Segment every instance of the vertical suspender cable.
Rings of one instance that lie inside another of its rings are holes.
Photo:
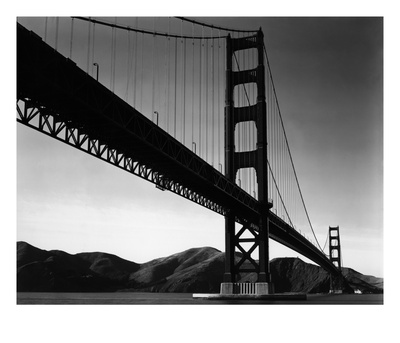
[[[70,42],[70,51],[69,58],[72,59],[72,55],[73,41],[73,34],[74,22],[74,18],[72,18],[71,23],[71,27]]]
[[[191,141],[192,147],[193,149],[194,137],[194,86],[195,80],[194,76],[195,74],[195,70],[194,65],[195,67],[194,48],[195,48],[194,41],[194,23],[192,23],[192,66],[192,95],[191,99],[192,105],[192,134]]]
[[[270,94],[269,94],[269,98],[270,102],[269,107],[270,127],[270,137],[269,141],[270,145],[270,152],[269,159],[270,163],[272,166],[271,173],[273,173],[275,165],[274,161],[275,157],[275,150],[274,137],[275,137],[274,133],[273,112],[271,102]],[[272,174],[271,177],[271,195],[270,195],[272,199],[275,199],[274,189],[273,187],[272,178]],[[273,206],[276,207],[276,204],[274,200]],[[270,86],[269,88],[269,92],[270,92]]]
[[[240,129],[240,125],[235,125],[234,130],[234,148],[235,152],[239,150],[240,152],[240,137],[239,133]],[[236,92],[233,84],[233,80],[232,81],[232,88],[229,89],[231,89],[233,94],[232,96],[233,102],[233,106],[235,107],[239,107],[238,102],[238,94],[240,91],[240,89],[236,88]],[[236,173],[237,184],[239,184],[241,170],[239,168]],[[233,68],[235,68],[235,64],[233,62],[232,65],[232,72],[237,71]],[[232,53],[232,58],[236,58],[235,52]],[[234,32],[232,35],[232,39],[234,39]],[[232,76],[231,79],[233,79],[234,78]]]
[[[278,183],[279,193],[281,189],[281,148],[280,133],[279,126],[277,126],[278,151]],[[280,205],[281,205],[282,205],[282,201],[281,200]],[[283,212],[280,212],[280,217],[282,213]],[[282,210],[282,206],[281,206],[281,210]]]
[[[129,85],[130,81],[131,57],[131,47],[130,32],[131,31],[127,30],[128,49],[127,60],[127,77],[126,88],[125,97],[125,101],[128,102]]]
[[[296,196],[294,184],[294,178],[292,173],[291,181],[291,185],[292,201],[293,214],[294,218],[295,224],[297,224],[297,220],[296,205]]]
[[[48,17],[45,17],[45,27],[44,38],[44,42],[47,43],[47,33],[48,21]]]
[[[253,121],[247,120],[244,124],[245,135],[244,133],[245,140],[245,149],[248,153],[248,166],[249,166],[246,170],[246,178],[248,193],[254,197],[254,191],[252,187],[252,181],[253,171],[255,166],[252,166],[251,159],[250,151],[255,150],[252,144],[253,138],[252,131]],[[248,98],[246,104],[247,109],[247,113],[250,113],[250,108],[254,94],[254,88],[252,83],[248,83],[246,87],[246,93]],[[244,67],[247,70],[251,69],[248,67],[251,65],[249,57],[249,50],[243,52]]]
[[[217,86],[218,92],[218,105],[217,103],[218,109],[218,167],[221,163],[221,137],[220,139],[221,131],[221,111],[220,113],[221,105],[221,101],[219,85],[219,79],[221,74],[220,61],[220,55],[219,53],[221,49],[221,32],[222,31],[218,30],[218,50],[217,54],[218,62],[218,68],[217,66],[218,72]],[[220,171],[222,174],[222,167]]]
[[[271,159],[271,121],[270,108],[269,89],[269,85],[267,76],[267,72],[265,70],[266,90],[267,120],[267,161],[270,165]],[[272,199],[271,190],[272,185],[271,182],[271,178],[270,173],[268,168],[267,174],[268,172],[268,197]]]
[[[258,190],[256,182],[257,182],[257,175],[255,171],[254,170],[253,179],[253,188],[254,188],[258,199]],[[253,145],[254,143],[256,138],[256,134],[257,134],[255,125],[254,124],[252,128],[253,132]],[[267,134],[267,152],[266,150],[267,156],[267,161],[269,157],[268,150],[268,125],[266,129],[265,127]],[[255,58],[256,55],[253,48],[252,51],[252,55],[253,64],[254,66],[256,60]],[[267,118],[266,122],[267,124],[268,117],[268,113],[266,109],[266,114]],[[268,175],[268,168],[267,171],[267,181],[269,180]],[[266,194],[268,200],[268,193],[267,195]],[[255,148],[257,148],[256,146],[255,144]],[[254,95],[253,98],[255,97]]]
[[[249,151],[251,150],[251,128],[252,124],[249,120],[247,123],[246,121],[246,128],[247,136],[246,143],[247,147],[246,150]],[[247,49],[243,51],[244,66],[245,65],[246,70],[250,69],[251,65],[249,55],[250,51],[251,50]],[[247,171],[248,193],[253,196],[251,180],[253,179],[251,177],[253,168],[248,168]],[[253,85],[252,83],[247,85],[249,96],[249,100],[251,99],[252,101],[253,91]],[[248,111],[250,111],[250,105],[251,105],[250,101],[248,101]],[[250,153],[249,155],[249,166],[250,164]],[[246,59],[246,55],[247,53],[247,57]],[[243,36],[244,38],[244,33]]]
[[[92,75],[94,75],[94,64],[95,48],[95,23],[93,23],[93,28],[92,45],[92,58],[91,63],[92,71]]]
[[[240,87],[236,87],[236,93],[234,88],[233,86],[233,99],[234,107],[240,107],[240,101],[241,89]],[[237,138],[237,143],[238,151],[242,151],[241,144],[241,136],[240,132],[242,127],[242,125],[238,125],[237,130],[236,129],[234,133],[235,139],[235,151],[236,149],[236,136]],[[238,185],[241,187],[241,175],[242,171],[240,167],[237,172]],[[239,69],[238,62],[236,55],[237,52],[233,52],[233,57],[235,58],[236,64],[237,69]],[[235,64],[232,65],[232,70],[234,69],[233,67]],[[233,36],[234,38],[234,33]]]
[[[56,27],[55,42],[55,50],[58,51],[58,39],[59,23],[59,17],[56,17]]]
[[[183,85],[184,90],[183,99],[183,114],[184,118],[183,127],[183,144],[185,144],[185,140],[186,134],[185,136],[186,128],[186,40],[183,41],[184,55],[184,65],[183,70],[184,68]]]
[[[137,59],[138,59],[137,55],[138,47],[138,42],[137,37],[138,33],[136,31],[135,34],[135,38],[134,47],[135,51],[134,74],[134,89],[133,100],[134,108],[136,108],[136,95],[137,71]],[[136,24],[135,22],[136,30],[138,27],[138,18],[136,18]]]
[[[280,166],[280,154],[279,129],[277,125],[276,128],[276,135],[277,153],[277,158],[276,163],[277,161],[276,168],[276,176],[278,181],[277,186],[277,191],[279,190],[279,186]],[[278,202],[278,211],[279,211],[278,215],[280,215],[280,208],[281,203],[279,202]],[[276,118],[276,110],[274,105],[274,114]]]
[[[90,50],[91,32],[91,22],[89,19],[88,24],[88,36],[87,49],[87,53],[86,70],[87,74],[89,74],[89,66],[90,54]],[[89,18],[90,20],[90,17]]]
[[[254,146],[252,144],[254,137],[252,133],[252,128],[254,125],[254,123],[250,121],[247,123],[248,139],[248,150],[255,150]],[[252,182],[253,178],[253,172],[254,168],[250,168],[249,167],[248,172],[249,194],[253,196],[254,196],[254,191]],[[249,84],[249,93],[251,101],[249,104],[249,106],[253,103],[254,93],[254,83],[250,83],[252,84]],[[250,49],[247,49],[247,69],[250,69],[252,66],[251,52]],[[249,110],[250,112],[250,107]]]
[[[279,139],[280,145],[280,150],[279,148],[280,154],[280,165],[279,163],[280,169],[280,190],[281,194],[283,193],[284,189],[284,181],[283,162],[283,156],[284,152],[283,145],[282,136],[282,132],[283,131],[279,130],[280,140]],[[281,197],[282,201],[282,206],[283,204],[283,197]],[[284,214],[283,211],[283,207],[282,210],[282,215]]]
[[[271,166],[272,162],[273,151],[272,140],[272,121],[270,103],[269,91],[270,93],[267,71],[265,71],[266,75],[266,83],[267,89],[266,87],[267,95],[267,111],[268,117],[267,115],[268,123],[268,138],[267,136],[268,144],[268,162]],[[269,190],[268,190],[270,199],[273,199],[272,190],[273,190],[272,185],[272,177],[269,173],[269,179],[268,177],[269,185]]]
[[[222,72],[221,79],[222,77],[221,83],[223,86],[223,82],[225,75],[225,71],[227,67],[226,62],[227,64],[227,52],[226,50],[227,44],[226,40],[223,40],[222,45],[223,43],[222,52],[222,62],[223,60],[222,69],[223,70]],[[221,138],[222,142],[221,150],[222,152],[222,157],[223,155],[224,157],[224,136],[223,134]],[[224,127],[224,111],[223,114],[221,116],[222,127]],[[222,101],[222,107],[224,103],[224,93],[223,91],[221,95]],[[226,172],[226,168],[225,161],[224,162],[224,172]],[[222,160],[224,160],[223,157],[221,159]]]
[[[276,128],[275,107],[274,103],[272,103],[271,106],[271,111],[272,121],[273,131],[272,129],[273,136],[271,140],[271,144],[273,144],[273,172],[274,176],[277,175],[277,141]],[[275,184],[274,191],[274,199],[276,199],[276,203],[275,210],[277,210],[278,202],[279,199],[275,196],[277,196],[276,191],[276,186]]]
[[[116,62],[117,46],[117,35],[118,31],[116,29],[114,32],[114,57],[113,74],[113,93],[115,90],[115,86],[116,72],[116,68],[117,60]],[[115,17],[115,25],[117,25],[117,17]]]
[[[282,193],[282,152],[282,143],[281,130],[278,124],[278,132],[279,152],[279,192]],[[283,211],[283,206],[282,196],[280,197],[281,201],[281,217],[282,219]]]
[[[267,143],[267,163],[271,162],[270,161],[270,127],[269,118],[270,118],[269,114],[269,110],[268,105],[269,107],[268,90],[268,84],[269,83],[265,82],[265,87],[266,107],[266,123]],[[268,186],[267,197],[270,198],[270,178],[269,171],[267,168],[267,178]],[[267,80],[265,70],[264,72],[264,79]]]
[[[112,90],[114,93],[115,89],[115,75],[116,59],[117,41],[117,33],[114,27],[113,29],[113,56],[112,75]],[[115,17],[115,27],[117,24],[117,17]]]
[[[275,103],[273,103],[272,108],[273,128],[273,132],[274,136],[272,140],[274,144],[274,163],[273,165],[274,169],[273,168],[274,174],[273,172],[274,177],[277,176],[278,172],[278,140],[277,133],[276,118],[275,107]],[[274,188],[275,192],[274,196],[276,200],[276,207],[275,205],[276,214],[278,214],[279,203],[279,199],[277,196],[277,185],[276,183]]]
[[[256,141],[254,129],[254,121],[253,123],[251,122],[249,126],[249,148],[253,150],[257,149],[256,148],[256,145],[254,145],[255,140]],[[253,167],[251,170],[250,168],[249,182],[251,193],[250,193],[252,196],[255,195],[256,190],[255,189],[255,170]],[[248,49],[248,58],[249,68],[253,67],[254,61],[254,56],[253,49]],[[252,90],[250,98],[254,103],[254,98],[256,97],[256,93],[257,89],[255,89],[254,84],[251,84],[251,90]],[[249,106],[251,105],[250,103]],[[250,112],[250,107],[249,110]]]
[[[182,69],[183,80],[182,93],[182,109],[183,121],[182,138],[182,142],[185,146],[185,137],[186,117],[185,117],[186,87],[186,41],[184,41],[182,37],[181,39],[182,57],[183,58]],[[183,19],[181,22],[181,36],[183,36]]]
[[[199,81],[200,81],[199,90],[199,152],[198,154],[201,158],[202,145],[201,147],[202,129],[202,102],[202,57],[204,42],[203,44],[204,30],[204,26],[202,26],[202,37],[200,45],[200,59],[199,57],[200,62]]]
[[[290,198],[289,185],[289,166],[288,161],[287,150],[285,156],[285,160],[286,178],[286,194],[287,200],[289,203]]]
[[[111,33],[111,56],[110,73],[110,90],[112,90],[112,78],[113,62],[113,47],[114,43],[113,39],[114,33],[115,28],[113,27],[112,26]]]
[[[247,122],[243,122],[241,123],[242,133],[242,146],[241,151],[246,151],[247,149]],[[241,94],[241,103],[239,103],[239,106],[242,107],[246,106],[246,99],[245,95],[247,94],[247,84],[243,84],[243,86]],[[247,189],[248,185],[248,168],[244,169],[243,170],[243,189],[247,190],[248,193],[250,191]],[[238,60],[240,60],[240,55],[244,56],[243,57],[243,68],[240,68],[238,64],[238,70],[243,69],[241,70],[245,70],[247,69],[246,65],[245,50],[242,50],[238,52]],[[240,39],[240,36],[244,37],[244,33],[240,33],[242,34],[238,34]],[[247,159],[249,163],[249,155],[247,155],[248,157]]]
[[[282,138],[282,166],[283,184],[283,199],[286,205],[287,198],[286,197],[286,162],[286,153],[285,155],[286,150],[284,148],[284,143]]]
[[[164,56],[164,53],[162,49],[162,45],[161,43],[163,40],[156,39],[156,47],[157,51],[156,58],[156,88],[158,96],[156,98],[156,102],[155,107],[157,112],[161,111],[162,93],[162,85],[161,81],[162,65],[162,56]],[[161,116],[159,119],[159,114],[157,114],[157,121],[159,126],[161,126],[161,122],[164,116]]]
[[[177,105],[177,46],[178,44],[177,37],[175,37],[175,55],[174,74],[174,138],[176,138],[176,129]]]
[[[282,201],[283,203],[286,199],[284,198],[285,194],[285,178],[284,159],[284,154],[285,150],[284,149],[283,141],[281,138],[281,188],[280,188],[282,196]],[[281,134],[281,129],[280,132]],[[286,207],[286,204],[285,205]]]
[[[211,158],[211,163],[214,167],[214,134],[215,126],[214,119],[215,121],[214,108],[214,58],[214,41],[212,38],[211,43],[211,71],[212,81],[211,86],[212,102],[211,100],[212,106],[212,120],[211,131],[212,135],[211,144],[212,149]],[[211,37],[213,37],[213,28],[211,32]]]
[[[267,118],[266,122],[267,128],[266,127],[267,137],[266,136],[267,144],[267,152],[266,150],[267,156],[267,164],[270,157],[269,152],[270,146],[268,143],[269,136],[268,131],[269,127],[268,122],[269,115],[268,108],[268,102],[266,105],[266,114]],[[258,182],[257,178],[257,174],[255,172],[253,182],[257,195],[257,200],[258,198],[258,188],[257,186]],[[254,65],[258,58],[258,53],[256,53],[253,49],[253,65]],[[253,143],[254,141],[255,143],[255,138],[257,134],[257,130],[256,127],[253,127],[254,139]],[[267,169],[267,181],[270,182],[270,178],[268,176],[268,167]],[[270,188],[268,186],[267,198],[268,200],[268,194],[270,192]],[[255,101],[257,100],[255,97]],[[266,91],[266,87],[265,90],[263,91]],[[268,101],[267,98],[266,101]],[[271,197],[269,197],[269,198],[273,198]]]
[[[134,62],[136,66],[136,60],[136,59],[134,55],[135,54],[136,46],[135,40],[132,40],[132,37],[131,32],[128,32],[128,71],[127,92],[127,98],[129,101],[130,93],[132,93],[132,105],[135,109],[136,107],[136,71],[136,67],[134,69]],[[131,86],[133,87],[133,91],[129,91]],[[137,34],[136,32],[135,35]]]
[[[245,103],[244,96],[245,88],[246,84],[241,84],[240,86],[236,86],[237,88],[238,101],[236,106],[234,107],[243,107]],[[244,122],[240,122],[238,125],[239,129],[239,136],[240,140],[239,147],[240,152],[243,152],[245,150],[244,147],[245,142],[244,133]],[[242,168],[239,169],[241,175],[240,178],[241,182],[241,186],[244,190],[246,188],[245,175],[245,170]],[[237,66],[237,71],[240,71],[241,69],[238,62],[240,58],[240,56],[243,52],[243,50],[240,50],[235,53]],[[238,33],[238,37],[236,38],[240,38],[241,34],[242,33]]]
[[[168,48],[168,36],[167,39],[165,41],[165,45],[164,49],[165,49],[163,54],[165,58],[164,61],[164,68],[165,76],[164,83],[164,102],[163,113],[166,114],[167,112],[168,100],[167,100],[168,76],[167,77],[168,69],[168,52],[167,54]],[[168,133],[168,119],[164,114],[165,125],[165,129]]]
[[[155,19],[153,16],[153,35],[152,54],[152,89],[151,93],[152,97],[151,108],[151,118],[153,117],[155,109],[155,38],[156,40],[155,31]]]
[[[277,164],[278,170],[278,183],[279,193],[281,189],[281,149],[280,132],[278,124],[277,126],[276,132],[277,134],[277,140],[278,146],[277,150],[278,154],[278,166]],[[279,215],[281,216],[282,210],[282,198],[280,198],[280,211]]]
[[[208,76],[209,72],[208,59],[208,40],[206,40],[205,59],[205,73],[206,77],[205,84],[205,92],[206,99],[205,107],[206,111],[205,115],[206,117],[205,136],[206,134],[205,143],[205,159],[208,163],[208,133],[209,129],[208,122],[208,95],[209,91]]]
[[[144,33],[142,33],[141,46],[141,76],[140,87],[139,87],[141,90],[140,98],[140,102],[141,106],[140,105],[141,111],[142,113],[143,111],[143,77],[144,71],[143,60],[144,62],[143,58],[144,44],[143,45],[144,37]]]
[[[278,147],[278,131],[276,122],[276,118],[275,103],[273,103],[272,112],[273,112],[274,124],[274,144],[275,148],[274,151],[275,155],[274,172],[274,176],[278,177],[278,152],[279,154]],[[275,188],[276,208],[277,213],[275,214],[278,214],[279,205],[279,201],[277,189],[278,185],[276,183]]]
[[[167,56],[167,132],[169,132],[170,114],[170,39],[169,35],[170,31],[170,18],[168,18],[168,28],[167,47],[168,51]]]
[[[268,143],[269,153],[268,157],[269,165],[273,167],[273,154],[274,150],[273,141],[273,130],[272,117],[272,113],[270,97],[270,89],[268,79],[268,73],[266,78],[267,82],[267,94],[268,98],[267,106],[269,125],[269,132]],[[269,195],[272,200],[274,199],[273,194],[273,190],[272,175],[270,175],[269,179],[270,183],[269,184],[270,188],[269,191]],[[271,174],[273,169],[274,168],[271,168],[270,173]],[[274,201],[273,202],[273,206],[275,206]]]

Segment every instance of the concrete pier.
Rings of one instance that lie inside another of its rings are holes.
[[[270,290],[269,284],[265,282],[249,283],[251,282],[241,283],[236,283],[227,282],[221,283],[220,294],[223,295],[231,295],[235,294],[242,295],[266,295],[272,293]]]

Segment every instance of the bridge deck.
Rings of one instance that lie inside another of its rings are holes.
[[[44,115],[53,116],[54,123],[61,123],[69,129],[77,129],[80,135],[84,135],[92,142],[97,141],[124,159],[137,162],[152,174],[152,178],[148,180],[176,193],[211,209],[221,214],[225,214],[227,209],[233,209],[237,215],[257,224],[261,208],[258,201],[229,180],[222,174],[109,90],[76,66],[74,62],[60,54],[41,40],[37,35],[18,24],[17,39],[17,98],[36,108]],[[321,252],[280,218],[270,212],[270,234],[271,238],[299,252],[332,272],[338,271]],[[20,120],[22,123],[32,127],[28,120]],[[47,133],[58,139],[54,131]],[[81,144],[77,144],[77,148],[82,149]],[[198,201],[206,198],[208,202]]]
[[[168,188],[168,183],[174,182],[187,186],[191,191],[202,195],[223,207],[233,209],[243,216],[253,218],[257,217],[259,204],[255,199],[186,147],[90,76],[76,66],[70,59],[66,58],[47,45],[36,35],[19,26],[18,31],[17,56],[17,99],[28,99],[39,108],[43,108],[59,122],[65,122],[69,128],[77,128],[81,134],[87,134],[93,140],[97,140],[134,161],[138,161],[147,168],[157,172],[162,180],[164,188]]]

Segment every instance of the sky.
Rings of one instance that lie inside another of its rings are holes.
[[[200,21],[228,27],[250,29],[262,27],[280,107],[301,187],[314,229],[321,246],[324,244],[329,226],[340,226],[343,265],[366,274],[383,277],[383,18],[267,18],[196,18]],[[17,238],[45,250],[58,249],[73,253],[85,251],[103,251],[140,263],[195,247],[211,246],[224,251],[224,217],[168,192],[161,192],[151,184],[24,126],[17,124]],[[298,256],[307,261],[304,257],[272,241],[270,257]]]

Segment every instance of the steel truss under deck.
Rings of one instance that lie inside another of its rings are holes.
[[[80,150],[100,159],[139,177],[153,183],[162,190],[168,190],[222,215],[225,215],[225,209],[220,205],[201,195],[173,180],[170,180],[158,172],[127,155],[115,148],[110,147],[107,143],[95,138],[91,138],[89,134],[84,132],[82,128],[72,126],[67,120],[62,120],[59,115],[51,113],[45,108],[36,106],[31,100],[20,100],[17,104],[18,122],[36,130]]]

